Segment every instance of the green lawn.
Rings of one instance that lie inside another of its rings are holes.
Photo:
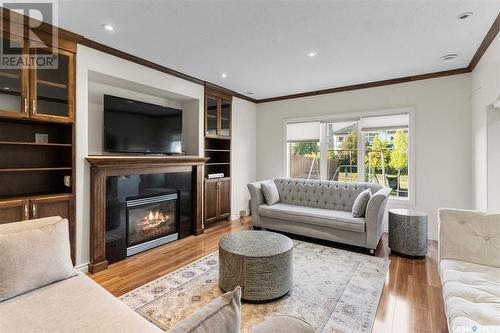
[[[358,177],[357,173],[346,173],[348,174],[341,172],[343,173],[339,173],[339,178],[338,180],[342,182],[355,182],[358,180],[357,175]],[[401,175],[400,178],[400,189],[408,189],[408,176],[406,175]],[[377,174],[376,176],[379,181],[379,183],[381,183],[383,179],[382,174]],[[392,176],[397,177],[397,173],[396,175],[392,175],[388,174],[387,176],[391,177]]]

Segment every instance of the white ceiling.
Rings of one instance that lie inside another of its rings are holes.
[[[145,0],[141,1],[95,0],[59,0],[59,26],[99,42],[187,74],[225,87],[243,94],[254,92],[250,97],[258,99],[314,90],[466,67],[500,11],[500,0],[452,1],[430,0],[399,1],[369,0],[340,1],[214,0]],[[443,63],[439,57],[455,52],[460,56],[453,62]],[[456,17],[467,10],[475,13],[468,19],[461,21]],[[112,33],[103,29],[103,23],[111,23],[115,29]],[[312,50],[318,53],[312,60],[305,55]],[[221,73],[227,73],[227,79],[221,78]]]

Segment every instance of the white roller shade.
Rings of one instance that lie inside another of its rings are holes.
[[[292,123],[287,124],[286,126],[287,142],[308,141],[320,141],[320,122],[316,121],[314,122]]]
[[[372,117],[363,117],[360,122],[361,129],[365,131],[373,130],[378,129],[404,128],[409,128],[409,114],[401,114],[399,115],[382,116]]]

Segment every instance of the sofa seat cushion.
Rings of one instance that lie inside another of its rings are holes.
[[[493,326],[500,326],[500,268],[471,263],[455,260],[442,260],[439,267],[441,280],[443,287],[443,295],[450,331],[456,330],[463,326],[471,327],[472,325]]]
[[[0,332],[118,332],[122,333],[135,332],[163,332],[124,304],[88,277],[81,274],[13,298],[0,303]]]
[[[278,219],[310,224],[356,232],[365,232],[365,222],[364,218],[354,218],[351,212],[332,210],[319,208],[294,205],[283,203],[278,203],[271,206],[265,205],[261,205],[258,211],[261,216]]]

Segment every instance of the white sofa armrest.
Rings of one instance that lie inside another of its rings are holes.
[[[259,206],[266,203],[263,193],[261,189],[261,183],[265,182],[269,182],[271,180],[262,181],[247,184],[247,187],[250,193],[251,198],[250,209],[252,217],[252,222],[253,226],[260,227],[258,211]]]
[[[390,194],[392,190],[389,188],[383,188],[373,194],[367,205],[365,217],[366,228],[367,238],[367,248],[372,249],[376,248],[381,237],[383,230],[383,219],[387,202]]]
[[[487,214],[475,211],[454,209],[445,209],[443,208],[438,211],[439,230],[438,255],[439,261],[446,259],[450,259],[463,261],[497,267],[500,267],[500,214]]]

